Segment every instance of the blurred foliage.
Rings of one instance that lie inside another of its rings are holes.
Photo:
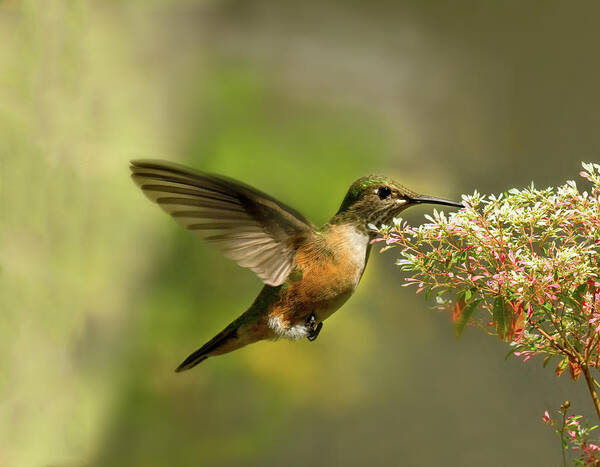
[[[560,398],[564,387],[540,384],[543,373],[498,358],[504,351],[468,333],[458,345],[445,318],[426,313],[409,292],[397,288],[396,268],[375,254],[355,298],[330,319],[316,343],[261,343],[205,363],[191,373],[174,375],[175,365],[249,306],[261,286],[257,278],[213,252],[145,200],[128,178],[127,160],[139,157],[165,158],[244,180],[294,206],[317,223],[324,223],[336,210],[352,180],[368,173],[384,172],[423,192],[450,197],[476,188],[487,193],[534,179],[556,184],[579,159],[593,160],[600,145],[597,132],[598,71],[595,50],[593,15],[549,2],[543,9],[543,29],[533,34],[540,8],[520,2],[501,8],[458,2],[455,14],[416,2],[303,2],[191,0],[2,0],[0,4],[0,364],[0,457],[7,466],[191,465],[389,465],[391,459],[402,459],[405,465],[440,465],[431,452],[432,439],[448,465],[532,465],[556,458],[556,448],[543,428],[529,422],[551,401]],[[515,439],[512,433],[525,427],[532,439]],[[413,221],[426,211],[415,207]],[[564,59],[564,71],[553,53]]]

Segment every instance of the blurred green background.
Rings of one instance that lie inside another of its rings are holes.
[[[172,373],[177,363],[250,305],[261,285],[258,279],[197,240],[147,201],[129,179],[128,159],[141,157],[164,158],[243,180],[294,206],[318,224],[332,216],[353,179],[372,172],[391,175],[415,190],[452,198],[477,190],[488,193],[528,184],[555,185],[577,175],[580,160],[597,161],[600,150],[599,2],[593,1],[404,1],[158,0],[0,0],[0,458],[3,466],[431,466],[558,466],[561,452],[552,430],[540,423],[541,414],[570,397],[576,413],[591,413],[582,387],[541,368],[541,362],[504,361],[506,346],[472,328],[457,342],[448,316],[431,311],[428,303],[404,287],[392,253],[373,256],[357,295],[326,323],[319,339],[312,343],[266,342],[208,361],[185,375]],[[408,219],[420,223],[426,208],[414,208]]]

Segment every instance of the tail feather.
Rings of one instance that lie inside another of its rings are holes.
[[[208,358],[212,352],[216,350],[229,340],[237,337],[237,330],[228,327],[213,338],[196,351],[191,354],[176,368],[175,372],[181,372],[192,368]],[[221,351],[216,353],[222,353]]]
[[[265,301],[264,294],[272,294],[273,289],[277,292],[278,288],[265,287],[252,306],[204,345],[190,355],[177,367],[176,372],[181,372],[192,368],[209,357],[227,353],[263,339],[273,337],[271,329],[264,323],[260,321],[264,318],[263,308]]]
[[[209,357],[200,349],[191,354],[176,368],[175,372],[181,372],[192,368],[203,361]]]

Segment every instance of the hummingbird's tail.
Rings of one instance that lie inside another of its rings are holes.
[[[177,367],[175,371],[178,372],[184,371],[192,368],[208,358],[208,353],[210,352],[210,348],[206,348],[209,344],[213,344],[213,339],[196,351],[191,354]]]
[[[225,347],[233,347],[226,344],[237,339],[237,329],[230,329],[230,325],[224,330],[222,331],[201,347],[190,355],[177,367],[175,371],[179,372],[190,369],[192,368],[206,359],[215,351],[222,350],[217,354],[225,353],[235,349],[231,348],[226,350]]]
[[[255,311],[251,308],[231,323],[228,326],[200,348],[191,354],[179,365],[175,371],[179,372],[190,369],[211,356],[219,355],[231,352],[247,345],[272,336],[272,331],[266,325],[262,326],[257,321]]]
[[[267,325],[267,314],[266,310],[269,304],[277,300],[280,287],[265,286],[250,308],[243,313],[218,334],[200,348],[191,354],[177,367],[176,372],[180,372],[192,368],[211,356],[224,354],[261,340],[275,337],[273,330]]]

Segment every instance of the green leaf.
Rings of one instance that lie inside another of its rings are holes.
[[[549,363],[553,357],[553,355],[549,355],[545,357],[543,363],[543,368],[547,368],[546,367]]]
[[[573,299],[568,293],[565,293],[560,295],[561,300],[572,307],[574,311],[575,310],[581,310],[580,299],[578,300]]]
[[[573,296],[576,302],[581,302],[583,294],[587,291],[587,283],[583,283],[577,287],[573,293]]]
[[[464,298],[467,303],[471,298],[472,296],[472,289],[466,290]]]
[[[497,297],[494,302],[493,309],[493,318],[498,336],[503,340],[507,340],[507,337],[509,333],[510,325],[510,315],[508,311],[503,297]]]
[[[460,315],[454,324],[456,337],[460,337],[473,312],[482,300],[483,299],[477,299],[470,302],[465,306]]]
[[[518,349],[518,347],[517,346],[513,346],[506,355],[505,357],[505,361],[506,360],[515,353]]]

